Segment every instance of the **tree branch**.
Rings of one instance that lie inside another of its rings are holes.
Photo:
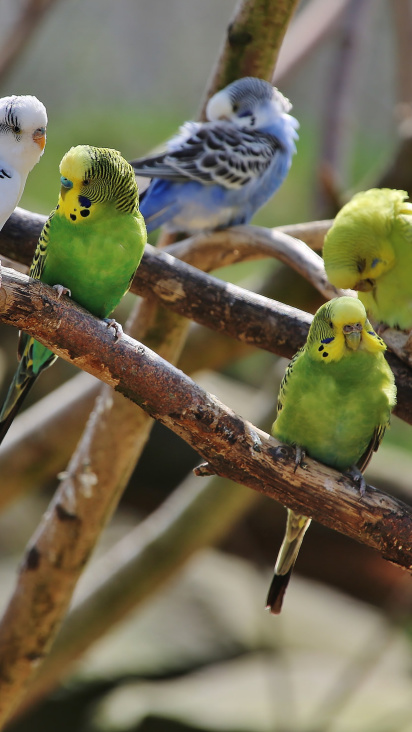
[[[303,469],[295,470],[293,449],[282,445],[237,415],[156,354],[125,335],[116,343],[110,329],[64,297],[59,300],[53,288],[4,269],[0,308],[1,320],[22,328],[56,351],[60,356],[92,373],[143,408],[146,412],[185,439],[207,462],[216,474],[241,483],[376,549],[387,559],[409,570],[412,565],[412,508],[370,487],[362,499],[352,482],[330,468],[308,459]],[[18,584],[0,627],[0,721],[9,713],[11,700],[15,700],[15,687],[30,676],[34,666],[50,646],[68,603],[67,585],[73,587],[89,555],[91,538],[96,533],[94,524],[102,521],[102,515],[90,517],[90,498],[99,496],[101,489],[89,465],[83,465],[82,477],[76,482],[64,482],[57,491],[32,541],[20,572]],[[101,404],[94,418],[100,422],[104,419],[105,404]]]
[[[293,73],[302,63],[312,50],[317,47],[334,26],[339,22],[347,4],[351,0],[336,0],[332,3],[328,0],[312,0],[297,13],[290,26],[274,73],[274,83],[283,82],[288,75]]]
[[[9,31],[7,36],[7,40],[3,45],[0,52],[0,79],[6,75],[17,60],[26,46],[39,25],[51,7],[55,4],[56,0],[27,0],[17,20]]]
[[[210,96],[236,79],[245,76],[254,76],[269,80],[271,79],[282,42],[291,18],[295,10],[299,0],[241,0],[236,8],[227,30],[216,66],[212,73],[202,105],[200,117],[204,118],[206,104]]]
[[[305,341],[311,318],[308,314],[212,277],[162,251],[147,245],[133,284],[133,289],[143,296],[156,297],[161,304],[176,313],[238,340],[290,359]],[[412,424],[412,372],[393,355],[388,352],[387,357],[396,378],[398,390],[398,402],[395,412],[399,417]],[[3,268],[4,287],[13,286],[13,274],[18,275],[14,271]],[[389,329],[382,334],[386,339],[393,336],[394,344],[397,339],[406,340],[405,336]],[[5,290],[0,291],[0,306],[5,297]],[[19,323],[7,321],[3,313],[4,321],[20,327]],[[398,345],[400,354],[404,345],[401,341]],[[405,350],[405,358],[410,358],[410,354]]]
[[[88,498],[88,516],[94,516],[88,534],[87,552],[83,545],[83,557],[89,555],[103,527],[113,511],[150,430],[150,419],[142,412],[135,409],[127,402],[110,393],[104,386],[99,401],[69,467],[67,478],[63,482],[60,490],[72,494],[74,485],[80,486],[80,494],[86,490],[92,476],[99,488],[96,502]],[[188,326],[182,318],[162,309],[152,299],[142,303],[129,323],[130,331],[133,335],[144,334],[166,358],[173,362],[177,360],[183,344]],[[286,26],[297,0],[276,0],[276,7],[283,12],[281,32],[271,36],[265,35],[266,15],[260,15],[262,27],[256,35],[255,42],[246,50],[252,70],[254,57],[260,58],[259,75],[266,79],[272,76],[274,59],[269,49],[274,47],[278,49]],[[33,671],[28,662],[28,655],[20,657],[17,643],[17,652],[8,668],[10,682],[6,699],[2,697],[2,718],[6,719],[18,703]],[[51,643],[55,630],[70,599],[75,579],[71,573],[60,589],[58,608],[48,629],[49,638],[42,641],[45,647]],[[236,77],[243,75],[242,65],[243,53],[237,48],[231,58],[232,71]],[[262,5],[262,0],[245,0],[240,4],[234,22],[247,7],[251,13]],[[75,533],[71,536],[73,553],[81,549]],[[17,615],[15,629],[20,627]],[[99,500],[101,491],[105,501]],[[224,67],[224,61],[220,66],[220,72]],[[222,56],[227,52],[224,47]]]

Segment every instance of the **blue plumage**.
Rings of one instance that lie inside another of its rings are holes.
[[[291,106],[288,100],[268,82],[252,77],[246,77],[231,84],[210,98],[206,111],[208,123],[185,122],[178,135],[168,142],[166,152],[132,161],[136,175],[153,178],[140,200],[140,209],[149,232],[164,224],[170,232],[183,231],[190,233],[220,228],[232,225],[248,223],[256,211],[267,202],[283,182],[289,170],[296,146],[298,122],[289,112]]]

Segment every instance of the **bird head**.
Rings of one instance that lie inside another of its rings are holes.
[[[130,213],[137,209],[138,201],[138,191],[132,167],[121,155],[118,151],[106,148],[100,148],[87,145],[79,145],[70,149],[64,156],[60,164],[61,186],[59,201],[59,211],[71,221],[77,223],[98,215],[104,205],[113,204],[117,210]]]
[[[337,361],[355,351],[368,351],[374,353],[383,352],[386,347],[382,339],[376,334],[367,318],[365,308],[361,301],[356,298],[348,297],[340,297],[332,300],[321,306],[315,315],[309,331],[307,343],[312,357],[319,361],[326,363]]]
[[[253,77],[244,77],[230,84],[212,97],[207,104],[206,115],[209,121],[226,120],[231,122],[238,127],[246,129],[256,129],[263,130],[272,126],[275,119],[288,113],[292,106],[288,99],[267,81]],[[297,128],[297,122],[291,117],[294,122],[294,127]]]
[[[45,107],[36,97],[29,95],[13,95],[0,99],[0,155],[3,161],[9,164],[21,174],[27,175],[38,161],[43,153],[46,142],[47,115]]]
[[[372,291],[379,283],[379,279],[392,269],[396,262],[393,234],[397,226],[405,226],[404,218],[405,214],[410,216],[412,207],[404,201],[408,194],[402,191],[387,189],[372,189],[356,194],[338,213],[331,228],[325,238],[323,253],[327,275],[331,283],[338,287],[349,288],[364,292]]]

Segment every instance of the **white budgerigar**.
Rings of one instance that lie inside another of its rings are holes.
[[[39,160],[43,153],[46,141],[47,114],[44,105],[36,97],[29,95],[14,95],[0,98],[0,231],[19,202],[22,195],[28,174]]]

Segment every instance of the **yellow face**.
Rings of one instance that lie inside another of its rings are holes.
[[[311,341],[311,352],[317,359],[326,362],[336,361],[353,351],[364,350],[374,353],[383,352],[386,347],[382,339],[376,334],[367,318],[365,309],[362,303],[357,299],[349,297],[343,297],[335,299],[321,307],[315,316],[311,329],[315,337]]]
[[[61,187],[58,204],[59,212],[74,224],[79,224],[89,220],[95,212],[95,208],[89,196],[87,195],[90,184],[90,179],[86,176],[90,167],[90,157],[83,145],[70,149],[63,158],[60,164],[61,182]]]

